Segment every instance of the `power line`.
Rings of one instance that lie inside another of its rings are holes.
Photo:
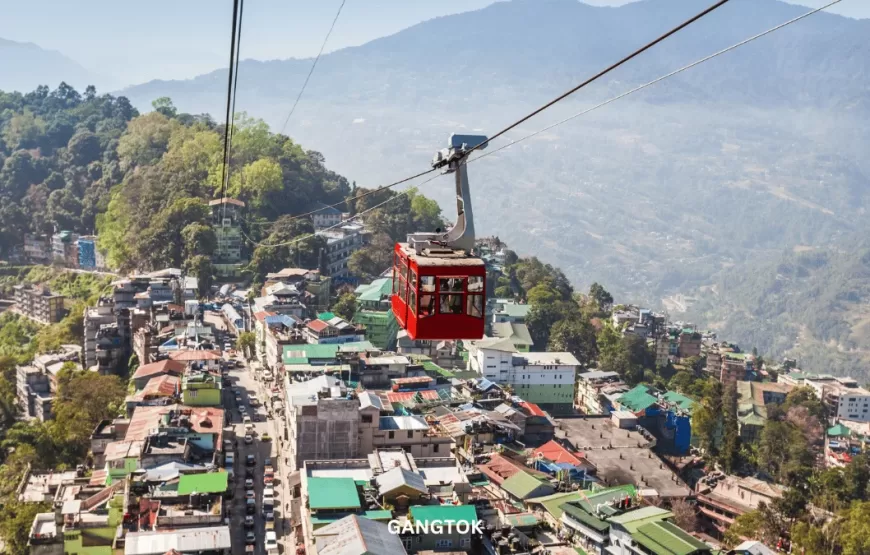
[[[323,41],[319,51],[312,64],[308,74],[286,119],[281,129],[281,134],[283,134],[289,121],[295,110],[320,59],[329,38],[338,20],[346,1],[347,0],[342,0],[330,27]]]
[[[717,2],[699,13],[628,55],[569,90],[494,134],[488,140],[473,147],[469,153],[479,149],[488,142],[495,139],[566,98],[646,51],[722,6],[731,0],[718,0]]]
[[[226,173],[226,182],[223,189],[227,193],[232,167],[232,155],[233,139],[235,128],[234,117],[235,119],[235,110],[237,95],[237,88],[239,69],[240,51],[242,28],[244,0],[239,0],[239,9],[238,28],[236,42],[234,77],[232,91],[232,106],[230,114],[231,120],[229,128],[229,135],[228,148],[226,156],[226,162],[227,166]],[[225,216],[226,203],[224,202],[222,206],[222,222]]]
[[[615,63],[568,91],[501,130],[494,135],[488,138],[487,142],[497,138],[526,121],[557,103],[637,56],[715,10],[731,0],[719,0],[715,4],[677,26]],[[383,189],[388,189],[436,170],[432,169],[381,187],[349,200],[355,200],[375,193]],[[342,205],[343,201],[332,205],[325,206],[313,211],[293,217],[293,220],[311,215],[327,209]],[[486,143],[481,143],[470,149],[469,153],[481,148]],[[312,73],[317,62],[319,54],[311,68]],[[308,81],[307,78],[300,93],[300,97]],[[342,10],[340,6],[336,19]],[[295,109],[295,103],[290,115]],[[290,116],[288,116],[285,127]],[[266,225],[262,223],[257,225]]]
[[[651,86],[756,40],[841,2],[843,0],[833,0],[827,4],[750,37],[646,83],[636,87],[539,130],[468,160],[468,165],[554,128],[625,97]],[[314,236],[310,234],[290,241],[270,245],[256,242],[242,232],[247,239],[257,246],[273,247],[288,246]],[[382,206],[410,192],[408,189],[354,216],[351,220]],[[421,187],[438,177],[438,174],[415,186]],[[337,228],[347,223],[343,222],[325,229],[324,231]],[[388,186],[374,190],[379,191],[388,188]],[[414,177],[418,177],[429,172],[425,172]]]
[[[231,121],[231,112],[234,81],[234,69],[236,40],[238,24],[238,19],[241,0],[234,0],[233,5],[233,13],[231,26],[230,45],[230,50],[227,91],[226,114],[223,153],[223,161],[221,181],[221,199],[223,203],[222,208],[225,212],[226,186],[226,180],[228,168],[228,162],[227,158],[229,150],[229,144]],[[222,219],[225,214],[222,210]]]
[[[673,71],[602,102],[534,132],[512,141],[493,150],[488,151],[468,161],[471,163],[496,153],[554,128],[572,120],[653,85],[677,75],[685,71],[747,44],[803,19],[828,8],[843,0],[834,0],[825,5],[798,16],[716,52],[693,62]]]
[[[319,231],[327,231],[341,227],[361,216],[385,205],[390,202],[410,193],[413,189],[407,189],[398,193],[386,200],[350,217],[349,219],[325,228]],[[270,244],[255,241],[248,236],[243,230],[240,230],[243,236],[252,244],[257,247],[274,248],[294,245],[302,241],[316,236],[316,233],[312,234],[308,234],[288,241],[278,243]],[[439,173],[417,185],[418,188],[432,181],[443,174]],[[415,176],[416,178],[426,173]],[[379,188],[378,191],[385,189]]]

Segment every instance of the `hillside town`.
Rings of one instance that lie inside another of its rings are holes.
[[[870,393],[853,379],[813,373],[786,359],[777,365],[686,323],[639,306],[614,304],[608,293],[597,292],[598,361],[578,349],[552,350],[535,342],[534,305],[520,295],[486,300],[486,336],[474,341],[414,341],[397,324],[390,304],[393,282],[390,270],[367,284],[347,282],[346,261],[358,239],[337,243],[322,269],[288,268],[270,274],[257,290],[231,279],[242,262],[229,246],[219,249],[215,265],[225,279],[202,296],[199,281],[177,268],[113,278],[109,292],[84,311],[80,342],[38,355],[15,370],[19,419],[50,422],[67,372],[127,376],[128,392],[115,417],[100,421],[92,431],[87,457],[58,468],[27,467],[16,490],[17,501],[47,507],[32,518],[27,541],[31,555],[125,555],[281,553],[343,555],[421,553],[684,555],[722,552],[759,555],[791,551],[789,535],[743,530],[740,518],[779,506],[796,488],[789,478],[733,452],[727,461],[721,455],[733,440],[758,460],[771,441],[768,421],[801,414],[819,428],[810,468],[844,469],[861,457],[870,436]],[[44,326],[65,318],[64,298],[43,284],[16,284],[10,311]],[[50,238],[57,271],[99,269],[88,239],[62,233]],[[602,333],[642,348],[656,372],[638,377],[605,362]],[[512,254],[496,239],[480,241],[479,250],[496,282],[509,274]],[[704,387],[724,391],[713,414]],[[822,520],[833,517],[830,507],[812,506]],[[37,253],[31,241],[28,262],[45,262]],[[349,310],[335,301],[352,293],[353,302]],[[347,237],[365,238],[364,228],[354,227]],[[733,412],[736,438],[729,436],[729,412]],[[805,414],[817,404],[823,419]],[[733,411],[724,405],[729,393],[735,397]]]

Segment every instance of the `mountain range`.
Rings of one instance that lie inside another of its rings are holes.
[[[819,13],[659,84],[470,165],[478,233],[498,235],[522,253],[533,253],[559,266],[579,285],[604,282],[618,298],[648,303],[727,330],[729,340],[754,342],[757,332],[740,332],[739,317],[756,318],[755,331],[773,309],[746,306],[746,288],[764,288],[796,251],[846,252],[867,230],[870,131],[864,123],[870,113],[870,21]],[[475,11],[433,19],[380,39],[323,56],[293,117],[283,125],[311,65],[310,59],[241,62],[236,109],[266,120],[273,127],[322,152],[333,169],[369,188],[421,171],[452,131],[492,133],[709,5],[709,0],[644,0],[615,8],[594,7],[572,0],[509,0]],[[492,149],[801,14],[808,9],[774,0],[735,0],[490,145]],[[154,81],[119,91],[144,111],[156,97],[170,96],[179,110],[222,117],[227,97],[225,69],[181,81]],[[451,187],[445,178],[424,186],[423,192],[450,206]],[[768,354],[780,354],[800,343],[797,332],[786,341],[767,341]],[[807,345],[813,337],[826,346],[824,324],[800,330]],[[759,277],[744,287],[723,287],[751,270]],[[796,307],[779,305],[789,315]],[[800,293],[811,299],[812,286]]]
[[[63,80],[83,91],[88,84],[100,84],[100,79],[76,62],[57,51],[44,49],[35,44],[7,40],[0,38],[0,90],[28,92],[40,85],[55,87]]]

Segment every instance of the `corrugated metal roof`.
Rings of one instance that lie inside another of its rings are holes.
[[[405,487],[410,488],[424,494],[428,493],[424,478],[418,473],[406,469],[399,466],[391,469],[376,478],[379,489],[379,495],[383,496],[398,489]]]
[[[688,555],[702,551],[711,551],[710,547],[690,535],[675,525],[669,522],[654,522],[640,526],[632,536],[633,539],[646,548],[657,555]]]
[[[125,555],[162,555],[169,551],[174,549],[180,552],[189,553],[205,551],[226,550],[231,548],[230,530],[228,526],[218,526],[214,527],[194,528],[140,532],[128,532],[125,538]]]
[[[399,536],[391,533],[385,524],[355,515],[349,515],[312,533],[317,539],[317,555],[404,555],[406,551]]]
[[[178,495],[187,495],[193,493],[222,493],[227,490],[228,480],[228,473],[225,471],[214,472],[193,474],[184,474],[180,476],[178,490]]]
[[[616,402],[635,413],[643,411],[658,402],[657,398],[649,393],[649,387],[641,384],[628,391],[616,399]]]
[[[413,415],[415,416],[385,416],[380,418],[379,427],[382,430],[428,430],[429,426],[425,419],[420,416]]]
[[[329,509],[357,509],[361,507],[359,495],[355,481],[351,478],[324,478],[312,477],[308,479],[307,487],[309,499],[309,506],[310,510]]]
[[[414,521],[423,523],[430,522],[439,521],[443,523],[450,522],[465,522],[469,523],[476,522],[478,518],[474,505],[427,505],[423,506],[411,506],[410,513]]]
[[[500,487],[518,499],[526,499],[530,494],[543,485],[549,486],[552,492],[552,485],[541,480],[524,471],[520,471],[515,474],[506,480]]]

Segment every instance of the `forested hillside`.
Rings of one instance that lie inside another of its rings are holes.
[[[178,113],[168,98],[156,99],[153,111],[141,116],[124,97],[98,96],[92,86],[82,95],[64,83],[53,92],[44,86],[29,94],[0,93],[0,257],[22,244],[25,233],[49,233],[62,229],[83,233],[99,232],[99,243],[111,266],[122,271],[182,267],[205,279],[212,274],[209,259],[216,242],[207,201],[219,197],[223,175],[222,154],[224,128],[209,116]],[[256,280],[289,264],[317,267],[323,239],[314,236],[310,218],[292,217],[318,208],[325,202],[352,211],[363,211],[397,194],[388,190],[345,204],[346,198],[365,192],[327,168],[322,154],[305,149],[287,136],[272,134],[264,123],[241,114],[236,118],[233,134],[228,194],[247,203],[244,216],[251,277]],[[384,246],[414,230],[435,228],[441,223],[439,205],[412,192],[366,215],[377,246]],[[366,252],[375,262],[360,262],[362,270],[377,274],[383,256],[370,248]],[[256,246],[255,242],[282,243],[302,238],[298,243],[275,248]]]

